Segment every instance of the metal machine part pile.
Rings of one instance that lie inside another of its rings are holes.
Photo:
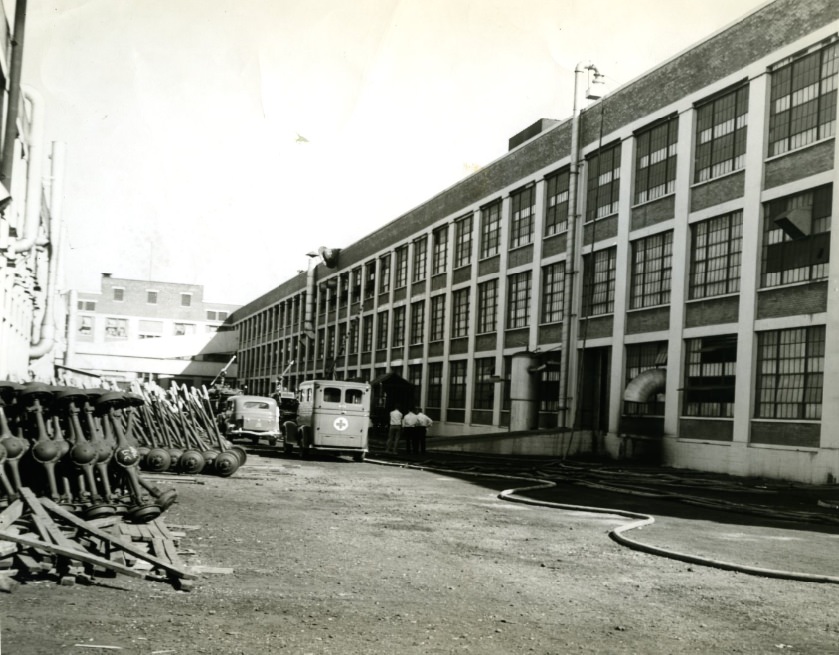
[[[88,520],[119,513],[132,522],[148,522],[160,516],[177,498],[175,490],[162,491],[143,477],[141,470],[159,473],[166,471],[189,474],[212,473],[225,477],[232,475],[247,458],[243,449],[232,446],[221,437],[209,412],[198,395],[178,388],[168,392],[159,389],[135,392],[55,386],[34,382],[22,384],[0,380],[0,509],[19,497],[21,487],[28,487],[38,496],[48,497],[69,511]]]

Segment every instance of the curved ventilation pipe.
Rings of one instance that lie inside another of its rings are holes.
[[[30,127],[28,143],[28,155],[27,178],[25,205],[25,220],[23,237],[12,244],[11,249],[13,253],[27,252],[32,249],[36,242],[41,215],[42,173],[41,153],[44,139],[44,104],[41,94],[33,88],[26,85],[21,85],[21,91],[25,100],[28,100],[31,108]]]
[[[60,249],[61,221],[61,202],[63,194],[63,179],[62,175],[64,159],[64,143],[54,142],[52,149],[52,182],[50,190],[50,240],[48,246],[49,260],[48,283],[45,295],[44,312],[40,330],[40,340],[31,345],[29,359],[37,359],[44,356],[52,350],[55,342],[55,308],[57,291]]]
[[[654,368],[645,370],[629,382],[624,392],[624,401],[637,402],[641,403],[646,402],[655,395],[664,391],[666,387],[666,368]]]

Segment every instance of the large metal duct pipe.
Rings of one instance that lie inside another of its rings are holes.
[[[48,252],[49,256],[48,282],[45,297],[44,312],[40,330],[40,340],[30,347],[30,359],[38,359],[51,351],[55,342],[55,308],[57,300],[58,284],[58,275],[61,245],[60,239],[62,230],[61,215],[63,192],[64,144],[59,142],[54,142],[52,148],[52,156],[51,173],[52,181],[50,191],[50,222]]]
[[[27,252],[36,244],[41,217],[42,171],[42,150],[44,138],[44,104],[41,94],[32,87],[22,85],[21,90],[31,109],[30,128],[28,143],[28,158],[24,232],[23,237],[12,244],[11,250],[15,253]]]
[[[655,395],[666,390],[666,368],[654,368],[643,371],[629,382],[624,392],[624,401],[643,403],[648,401]]]
[[[27,0],[17,0],[15,8],[14,30],[11,41],[11,56],[9,70],[9,91],[6,121],[3,141],[2,160],[0,164],[0,183],[10,190],[14,162],[15,144],[17,136],[17,121],[20,104],[20,87],[27,8]]]
[[[517,353],[512,356],[510,386],[511,404],[510,431],[531,430],[538,428],[538,412],[539,396],[538,392],[539,380],[539,355],[527,351]]]

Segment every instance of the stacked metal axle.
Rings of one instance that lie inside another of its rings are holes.
[[[228,448],[216,431],[216,448],[208,447],[205,438],[210,433],[200,432],[197,423],[199,411],[185,393],[178,399],[161,395],[49,385],[35,382],[22,384],[0,380],[0,508],[19,497],[21,488],[28,487],[41,496],[45,496],[89,520],[118,513],[135,522],[152,521],[176,501],[177,493],[173,490],[162,491],[143,477],[139,469],[156,471],[173,470],[186,473],[198,473],[210,467],[217,474],[229,476],[244,462],[244,454]]]

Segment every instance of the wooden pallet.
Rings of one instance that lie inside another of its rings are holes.
[[[20,497],[0,513],[0,590],[10,591],[14,587],[13,580],[22,577],[57,576],[61,584],[92,583],[96,574],[123,575],[158,580],[168,580],[178,588],[185,590],[191,589],[197,576],[179,557],[175,538],[160,518],[146,524],[129,524],[114,516],[87,522],[45,496],[38,499],[29,488],[21,488]]]

